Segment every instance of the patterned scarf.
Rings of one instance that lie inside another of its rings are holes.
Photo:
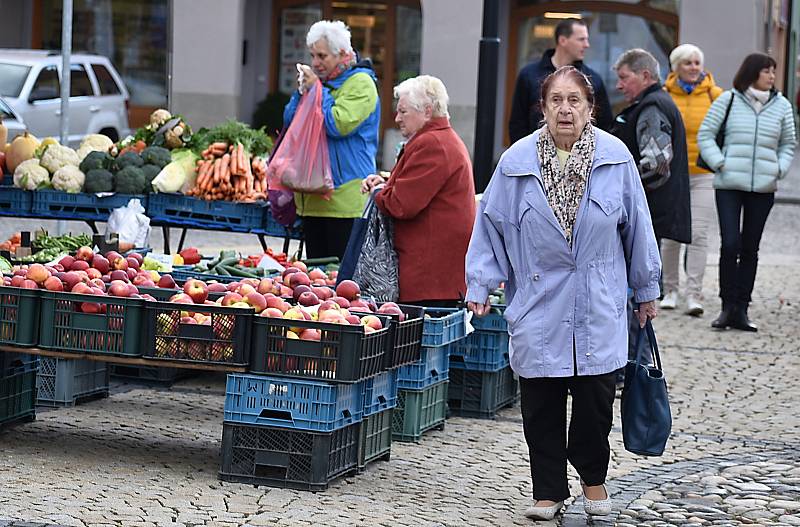
[[[325,76],[318,75],[322,82],[327,82],[333,80],[356,64],[356,62],[354,54],[343,53],[339,61],[333,70],[329,75]]]
[[[595,134],[591,123],[587,123],[578,140],[573,146],[567,162],[563,170],[559,162],[554,141],[546,126],[542,130],[537,142],[537,147],[544,190],[547,201],[564,232],[568,244],[572,247],[572,235],[579,205],[584,193],[593,162],[595,150]]]

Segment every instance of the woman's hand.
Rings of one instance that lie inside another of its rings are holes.
[[[481,304],[474,302],[467,302],[467,306],[468,310],[475,314],[476,316],[480,317],[490,313],[491,305],[488,298],[485,304]]]
[[[362,181],[361,190],[362,193],[369,193],[377,186],[385,184],[385,180],[382,176],[373,174],[368,176]]]
[[[310,66],[303,64],[298,64],[296,65],[298,72],[298,91],[302,94],[309,90],[316,82],[319,79]]]
[[[645,325],[648,319],[654,319],[657,315],[657,309],[654,301],[640,303],[638,310],[634,310],[639,322],[640,328],[644,328]]]

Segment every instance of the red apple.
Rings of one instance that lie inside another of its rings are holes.
[[[138,271],[129,267],[125,271],[128,277],[129,281],[133,279],[138,273]]]
[[[309,277],[306,273],[299,271],[301,272],[293,273],[288,276],[289,282],[288,286],[294,288],[300,285],[311,286],[311,281]]]
[[[260,279],[250,278],[244,278],[240,280],[240,283],[245,284],[252,286],[256,291],[260,283]]]
[[[354,300],[350,302],[350,307],[355,308],[361,311],[371,312],[372,310],[371,306],[364,300],[359,298]]]
[[[173,278],[170,274],[163,274],[160,278],[157,284],[159,288],[176,289],[177,285]]]
[[[335,302],[339,305],[339,306],[343,308],[347,308],[351,307],[351,305],[350,301],[345,298],[339,296],[335,296],[330,299]]]
[[[75,260],[71,265],[69,269],[72,271],[85,271],[90,267],[88,262],[84,260]]]
[[[55,276],[51,276],[45,280],[43,285],[46,290],[53,291],[63,291],[64,287],[61,280]]]
[[[368,326],[376,330],[382,329],[383,325],[380,319],[374,315],[367,315],[361,318],[361,323],[366,326]]]
[[[10,284],[11,286],[16,287],[21,287],[22,284],[25,279],[25,277],[21,275],[14,275],[11,279]]]
[[[72,291],[76,284],[81,283],[81,277],[77,273],[73,271],[65,272],[62,279],[65,284],[67,290]]]
[[[56,263],[51,267],[57,271],[62,272],[64,271],[64,266],[59,263]]]
[[[319,330],[311,328],[306,328],[299,334],[300,340],[306,340],[319,341],[321,337],[321,334]]]
[[[181,317],[180,322],[180,323],[185,324],[197,324],[197,320],[196,319],[192,317],[187,316],[185,317]]]
[[[403,322],[405,315],[398,305],[393,302],[386,302],[380,306],[377,312],[383,314],[389,314],[398,316],[399,320]]]
[[[84,313],[96,314],[101,312],[101,305],[97,303],[82,302],[80,306],[81,311]]]
[[[140,268],[143,261],[143,257],[140,253],[136,252],[132,252],[128,254],[127,253],[127,258],[132,258],[136,259]]]
[[[181,292],[182,293],[177,293],[170,297],[168,301],[174,303],[194,304],[193,300],[188,294]]]
[[[279,309],[270,307],[263,310],[259,315],[263,317],[280,318],[284,317],[283,316],[283,312]]]
[[[90,286],[82,282],[77,282],[71,289],[71,293],[82,294],[92,294],[92,290]]]
[[[86,270],[87,275],[90,279],[99,278],[100,278],[104,275],[100,271],[94,268],[90,267],[90,268]]]
[[[298,260],[295,261],[291,263],[292,266],[297,268],[302,272],[307,273],[308,271],[306,264],[302,261]]]
[[[326,300],[332,298],[334,294],[333,290],[327,287],[312,287],[311,289],[313,293],[317,295],[321,300]]]
[[[303,285],[301,284],[292,289],[292,296],[295,301],[299,299],[299,298],[302,294],[307,292],[311,292],[311,287],[307,285]]]
[[[294,273],[299,272],[299,268],[292,266],[288,266],[290,267],[285,268],[281,275],[281,277],[285,279],[287,275]]]
[[[324,280],[328,277],[327,276],[324,271],[319,268],[313,268],[312,270],[308,272],[309,277],[313,280],[321,279]]]
[[[208,287],[205,282],[195,279],[188,279],[184,285],[183,290],[186,294],[190,296],[195,303],[200,304],[204,303],[208,296]]]
[[[100,254],[94,256],[92,263],[92,267],[98,270],[101,274],[105,274],[109,272],[110,268],[110,263],[107,258]]]
[[[21,285],[22,288],[33,289],[37,289],[39,288],[38,284],[34,281],[29,279],[24,279]]]
[[[133,268],[131,269],[139,270],[140,268],[140,263],[137,259],[130,256],[129,255],[126,259],[128,264],[128,268]]]
[[[236,291],[244,297],[249,294],[253,292],[257,292],[255,288],[251,285],[247,283],[240,283],[238,288]]]
[[[70,269],[70,268],[72,264],[75,260],[76,259],[71,256],[68,255],[63,257],[58,261],[59,264],[63,266],[64,269]]]
[[[308,306],[319,305],[320,301],[316,294],[310,291],[302,293],[297,299],[299,304],[304,306]]]
[[[94,254],[91,248],[87,246],[82,246],[77,249],[75,259],[84,261],[88,263],[92,262]]]
[[[352,301],[359,297],[360,293],[360,288],[357,283],[351,280],[344,280],[336,286],[336,295],[340,296]]]
[[[119,270],[115,270],[110,273],[110,277],[112,281],[115,280],[121,280],[126,282],[130,281],[127,271]]]
[[[51,272],[42,264],[35,263],[30,265],[26,278],[33,281],[38,284],[43,284],[47,279],[51,277]]]
[[[139,294],[139,289],[133,284],[129,283],[127,284],[128,292],[128,296],[137,295]]]
[[[263,295],[255,291],[247,294],[244,298],[245,302],[254,308],[255,312],[259,313],[267,308],[267,304],[266,300]]]
[[[257,287],[257,291],[263,295],[268,293],[272,293],[273,289],[273,280],[270,278],[264,278],[260,280],[260,281]]]
[[[131,293],[128,287],[128,283],[121,280],[113,280],[110,285],[108,289],[108,294],[112,296],[121,297],[128,297]]]
[[[129,267],[128,262],[125,258],[121,256],[117,256],[116,258],[112,259],[108,258],[112,269],[119,270],[127,271]]]
[[[221,305],[228,307],[232,306],[235,303],[240,302],[244,299],[241,295],[235,292],[229,291],[225,295],[222,299]]]
[[[92,279],[88,285],[93,288],[96,288],[101,290],[102,291],[106,291],[107,286],[105,282],[104,283],[102,279]]]
[[[352,325],[357,325],[361,324],[361,321],[359,317],[351,314],[351,315],[344,316],[348,323]]]
[[[218,293],[227,292],[227,288],[226,285],[218,282],[208,283],[208,288],[209,292],[213,292]]]

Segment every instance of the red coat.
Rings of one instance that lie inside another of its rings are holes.
[[[395,234],[394,240],[399,262],[399,298],[400,302],[431,300],[457,300],[465,297],[465,258],[470,239],[475,216],[475,193],[470,158],[465,145],[451,127],[446,117],[432,119],[407,142],[384,189],[376,195],[375,200],[380,210],[394,218]]]

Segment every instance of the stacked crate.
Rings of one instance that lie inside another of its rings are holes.
[[[315,491],[324,490],[336,477],[357,472],[363,416],[367,406],[374,411],[389,409],[383,380],[373,379],[384,370],[385,354],[390,345],[389,319],[383,316],[384,329],[365,334],[363,327],[306,320],[254,317],[249,374],[230,374],[227,380],[222,445],[222,461],[219,475],[221,480]],[[319,340],[303,340],[292,337],[306,329],[319,330]],[[367,386],[371,381],[372,395],[365,401]]]
[[[38,358],[32,355],[0,352],[0,429],[14,422],[35,420],[36,386],[36,377],[38,365]]]
[[[107,397],[109,392],[109,369],[107,363],[83,359],[69,359],[46,357],[41,357],[37,379],[37,405],[48,406],[70,406],[90,398]]]
[[[492,311],[484,317],[473,317],[472,322],[475,331],[462,340],[454,344],[450,350],[450,384],[448,398],[449,414],[459,416],[485,418],[494,418],[498,410],[514,404],[518,396],[518,388],[517,381],[509,365],[509,337],[506,323],[502,314],[502,306],[493,306]]]
[[[393,417],[393,439],[400,441],[419,441],[424,432],[433,429],[443,429],[446,416],[449,369],[448,359],[450,346],[465,336],[465,311],[461,309],[439,309],[427,308],[425,314],[420,360],[398,369],[398,401]]]

